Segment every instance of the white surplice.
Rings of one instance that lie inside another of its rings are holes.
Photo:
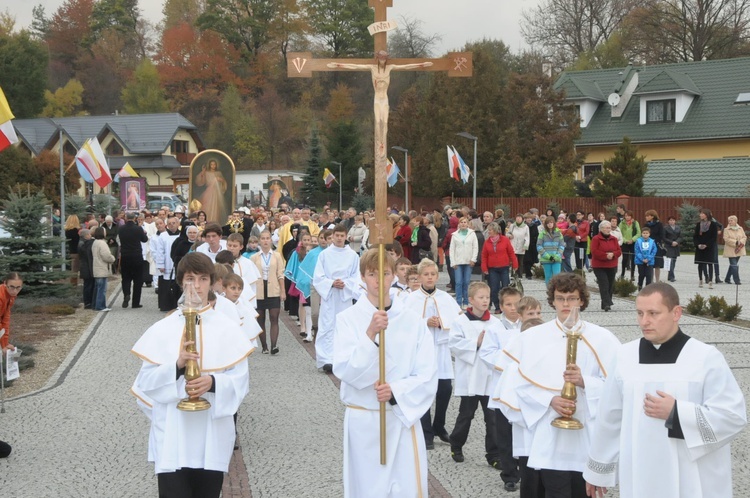
[[[685,344],[674,364],[639,364],[639,340],[626,344],[618,354],[616,367],[605,383],[590,450],[590,459],[583,477],[590,483],[611,488],[619,480],[621,498],[637,498],[651,496],[662,498],[708,498],[732,496],[731,461],[730,443],[746,425],[746,406],[742,392],[723,356],[716,348],[691,338]],[[656,390],[671,394],[677,401],[677,412],[684,439],[670,438],[664,420],[645,416],[643,405],[646,393],[657,397]]]
[[[242,289],[241,299],[249,305],[253,310],[257,309],[257,282],[262,278],[255,264],[251,262],[248,258],[241,257],[236,259],[233,268],[234,273],[240,276],[243,280],[243,291]]]
[[[438,368],[438,379],[454,379],[454,373],[449,344],[449,335],[452,324],[462,312],[455,300],[447,293],[437,288],[430,294],[421,289],[411,292],[405,301],[408,308],[417,311],[426,323],[427,319],[437,315],[440,321],[441,327],[428,327],[433,335],[435,346]]]
[[[200,355],[199,364],[203,375],[213,375],[215,382],[215,392],[208,392],[202,396],[212,405],[207,411],[187,412],[176,409],[178,402],[186,397],[184,376],[177,377],[176,361],[183,346],[185,323],[184,315],[178,310],[150,327],[133,347],[132,352],[144,361],[132,389],[141,404],[150,408],[151,427],[149,437],[149,461],[155,462],[155,473],[172,472],[181,468],[194,468],[227,472],[235,439],[235,428],[233,418],[249,388],[248,365],[246,359],[251,351],[250,343],[238,324],[208,306],[199,312],[196,328],[196,347]]]
[[[316,364],[319,369],[326,364],[333,364],[333,343],[334,329],[338,313],[352,306],[352,300],[357,298],[359,294],[359,256],[347,246],[340,248],[332,245],[320,252],[313,276],[313,285],[320,296],[320,308],[318,322],[318,330],[315,342],[316,358]],[[344,289],[333,288],[333,282],[337,279],[344,281]]]
[[[567,340],[562,326],[558,320],[554,320],[529,329],[508,345],[505,351],[517,365],[509,365],[501,377],[494,401],[511,423],[519,423],[529,429],[530,440],[523,443],[528,451],[530,468],[582,472],[586,465],[591,431],[605,379],[614,362],[620,344],[616,337],[606,329],[585,321],[579,321],[573,328],[581,332],[576,363],[581,371],[586,388],[577,388],[577,400],[575,417],[584,424],[583,430],[566,430],[553,427],[550,423],[559,416],[550,406],[553,397],[560,395],[563,385],[563,375],[566,365]]]
[[[505,329],[497,318],[490,315],[488,320],[470,320],[467,314],[462,314],[453,322],[449,335],[449,347],[455,358],[455,373],[454,396],[488,396],[492,394],[494,365],[491,365],[481,359],[481,349],[476,346],[480,333],[485,332],[481,348],[494,336],[499,336]]]
[[[340,397],[346,408],[344,423],[344,496],[354,498],[427,497],[427,458],[424,438],[419,420],[432,404],[437,388],[437,372],[433,340],[420,316],[406,307],[403,300],[394,300],[388,312],[388,327],[385,333],[386,362],[386,381],[391,387],[396,404],[386,403],[387,449],[386,465],[379,465],[379,406],[374,385],[379,378],[379,348],[365,333],[377,309],[364,297],[353,306],[338,315],[335,332],[333,372],[341,381]]]

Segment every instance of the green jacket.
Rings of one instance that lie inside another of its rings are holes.
[[[635,219],[630,227],[623,218],[619,226],[623,238],[623,242],[635,242],[640,235],[640,228],[639,223]]]

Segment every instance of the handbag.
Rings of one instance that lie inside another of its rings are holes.
[[[421,260],[427,258],[427,259],[434,260],[432,252],[423,249],[419,249],[419,253],[418,253],[420,261]]]

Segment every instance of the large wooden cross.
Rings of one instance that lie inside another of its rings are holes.
[[[387,9],[393,5],[393,0],[368,0],[369,6],[375,10],[374,23],[367,28],[374,38],[374,59],[314,59],[311,53],[287,53],[288,77],[311,77],[314,71],[345,71],[350,70],[371,72],[374,91],[374,150],[375,220],[369,223],[370,232],[369,241],[378,245],[379,255],[379,309],[384,310],[385,297],[388,292],[384,285],[384,271],[385,245],[393,241],[392,225],[388,217],[387,186],[387,134],[389,107],[387,91],[389,86],[391,70],[447,71],[449,77],[470,77],[472,73],[472,53],[449,53],[446,57],[437,59],[389,59],[387,52],[387,32],[397,28],[396,22],[387,20]],[[385,444],[386,412],[385,403],[380,403],[380,464],[386,464],[386,448]],[[379,337],[380,363],[380,382],[385,383],[385,334],[382,330]]]

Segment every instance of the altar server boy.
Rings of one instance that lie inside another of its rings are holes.
[[[418,272],[420,280],[420,288],[412,292],[405,301],[408,308],[415,310],[419,313],[431,332],[434,340],[438,369],[438,383],[434,420],[429,409],[422,419],[422,425],[428,450],[433,449],[435,435],[444,442],[450,443],[450,438],[445,426],[446,413],[450,400],[454,375],[449,344],[449,332],[454,321],[462,311],[455,300],[447,293],[437,288],[438,268],[434,261],[425,258],[418,264]]]
[[[433,340],[423,319],[400,299],[393,300],[386,294],[386,311],[378,311],[379,284],[390,288],[394,277],[393,260],[386,258],[383,282],[378,277],[378,251],[372,248],[361,257],[360,268],[368,293],[354,305],[338,314],[334,339],[333,372],[341,381],[340,397],[346,408],[344,423],[344,496],[353,498],[370,497],[406,497],[427,496],[427,455],[419,419],[432,404],[437,386],[437,370]],[[379,464],[379,402],[386,402],[387,465]],[[379,348],[381,330],[385,330],[386,366],[386,383],[379,384]]]
[[[609,374],[603,390],[584,477],[587,482],[587,493],[599,496],[618,483],[621,498],[657,497],[662,498],[692,498],[731,497],[733,492],[730,442],[735,439],[746,425],[746,406],[744,396],[722,354],[714,347],[687,336],[679,327],[682,310],[676,290],[666,283],[655,283],[644,288],[636,299],[637,318],[643,337],[624,345],[618,353],[616,367]]]
[[[467,440],[472,420],[479,404],[482,407],[486,430],[485,442],[486,458],[489,463],[498,459],[496,426],[494,409],[488,408],[488,402],[493,386],[493,368],[480,359],[479,351],[488,335],[503,335],[505,329],[497,318],[491,315],[488,310],[490,303],[490,288],[485,282],[472,282],[468,289],[469,306],[464,314],[460,315],[453,323],[449,336],[450,349],[455,357],[455,384],[454,395],[461,398],[458,414],[454,428],[450,435],[451,447],[451,455],[454,461],[463,463],[464,457],[462,449]]]
[[[583,279],[572,273],[561,273],[551,278],[547,291],[548,303],[556,309],[555,320],[527,330],[504,349],[515,365],[509,365],[501,377],[498,397],[499,408],[512,424],[520,424],[528,429],[529,440],[525,444],[528,455],[528,467],[538,470],[544,489],[540,491],[550,497],[585,497],[585,484],[582,474],[587,462],[591,434],[605,380],[613,366],[620,343],[610,331],[579,318],[574,324],[563,325],[573,312],[571,321],[575,320],[575,309],[585,310],[589,303],[589,292]],[[566,326],[580,334],[576,364],[566,364],[567,354]],[[557,417],[573,416],[584,424],[581,430],[567,430],[554,427],[550,423]],[[577,401],[563,399],[560,394],[565,380],[576,385]]]
[[[244,281],[238,274],[230,273],[223,278],[224,294],[227,300],[234,304],[240,317],[241,328],[251,342],[253,350],[257,348],[258,342],[258,337],[262,330],[257,320],[258,314],[255,309],[250,307],[242,298]]]
[[[352,300],[357,298],[359,293],[359,256],[345,244],[348,231],[345,226],[340,224],[335,226],[332,233],[332,244],[321,252],[316,263],[313,278],[313,285],[320,296],[321,302],[318,329],[315,342],[317,368],[323,372],[330,373],[332,368],[333,340],[335,326],[338,314],[342,311],[352,306]]]
[[[223,475],[228,469],[235,438],[235,426],[233,418],[249,388],[247,356],[251,353],[251,345],[237,324],[212,308],[208,303],[208,294],[215,277],[213,263],[207,255],[189,252],[181,261],[177,269],[176,280],[183,288],[187,285],[195,290],[199,302],[196,329],[196,353],[185,352],[185,317],[179,309],[151,326],[136,343],[131,351],[144,361],[132,390],[151,406],[151,424],[149,440],[149,461],[154,461],[160,497],[183,497],[188,496],[219,497],[222,489]],[[193,412],[177,410],[177,403],[188,395],[204,397],[211,405],[208,410]],[[183,377],[187,360],[197,360],[203,376],[188,382]]]

